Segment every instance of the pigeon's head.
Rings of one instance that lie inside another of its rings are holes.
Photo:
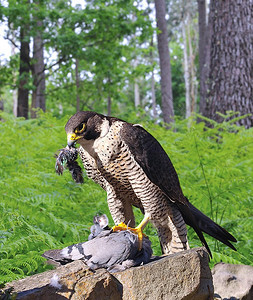
[[[99,227],[103,229],[107,227],[109,223],[108,216],[107,218],[106,214],[100,215],[96,214],[98,215],[95,215],[93,219],[93,222],[96,226],[96,224],[100,226]]]
[[[110,228],[108,226],[108,218],[105,214],[101,215],[98,215],[98,214],[94,216],[93,221],[94,225],[92,225],[90,229],[91,233],[88,238],[88,240],[90,240],[96,237],[104,230],[109,230]]]

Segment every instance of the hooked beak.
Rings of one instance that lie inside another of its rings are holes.
[[[78,136],[74,133],[70,133],[68,134],[67,135],[67,143],[69,147],[73,146],[73,145],[78,139],[82,138],[82,136]]]

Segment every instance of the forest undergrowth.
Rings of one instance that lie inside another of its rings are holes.
[[[96,213],[105,213],[109,216],[110,224],[113,225],[106,201],[106,194],[101,188],[86,177],[82,185],[74,183],[68,171],[64,172],[62,176],[57,175],[54,168],[55,162],[54,154],[60,149],[66,146],[66,135],[64,129],[65,124],[68,118],[57,119],[49,114],[43,114],[37,119],[30,120],[18,119],[6,114],[2,114],[0,124],[1,149],[0,156],[0,283],[7,282],[50,269],[40,254],[49,249],[59,248],[87,240],[93,217]],[[235,263],[253,265],[253,221],[253,130],[234,126],[230,121],[219,124],[213,122],[213,128],[205,128],[203,123],[196,123],[192,121],[190,127],[188,121],[176,121],[175,128],[168,130],[145,119],[142,124],[148,131],[156,137],[169,155],[178,173],[184,193],[194,205],[234,235],[238,241],[235,245],[238,251],[236,252],[206,235],[206,238],[213,255],[210,266],[221,261],[229,263]],[[155,229],[149,224],[145,231],[151,240],[154,254],[161,254],[158,238]],[[202,246],[193,230],[189,227],[189,241],[191,247]],[[131,122],[141,123],[134,115],[128,115],[126,119]],[[136,221],[140,222],[142,214],[135,208]]]

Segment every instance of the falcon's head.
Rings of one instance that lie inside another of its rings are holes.
[[[65,127],[65,130],[67,134],[67,138],[68,146],[72,147],[74,143],[77,142],[83,145],[85,142],[95,140],[99,137],[106,135],[109,130],[110,125],[107,117],[101,114],[96,113],[91,111],[79,111],[69,119]]]

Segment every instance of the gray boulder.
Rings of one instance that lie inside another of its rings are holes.
[[[237,265],[231,264],[219,263],[214,266],[212,271],[214,288],[215,294],[215,299],[232,300],[253,300],[253,267],[246,265]]]

